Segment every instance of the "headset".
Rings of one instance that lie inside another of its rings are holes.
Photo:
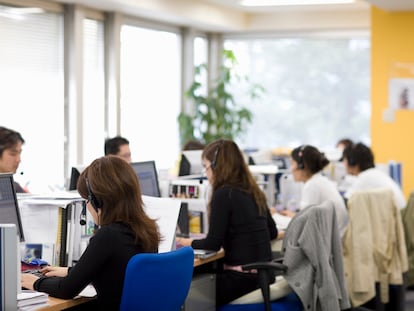
[[[305,167],[304,163],[303,158],[304,151],[307,146],[306,145],[302,145],[299,149],[298,154],[298,160],[297,165],[298,169],[303,170]]]
[[[356,164],[355,155],[356,149],[354,144],[349,148],[347,148],[347,154],[346,158],[347,160],[347,164],[350,166],[355,166]]]
[[[213,158],[210,164],[210,168],[213,169],[216,167],[218,154],[219,150],[223,144],[223,141],[220,141],[222,142],[218,144],[214,153]]]
[[[88,193],[88,200],[91,204],[95,211],[98,212],[98,208],[100,208],[102,207],[102,203],[98,200],[92,191],[90,186],[88,178],[85,178],[86,185]]]
[[[82,208],[80,216],[80,225],[82,226],[86,225],[87,221],[86,220],[86,202],[84,201],[82,201]]]

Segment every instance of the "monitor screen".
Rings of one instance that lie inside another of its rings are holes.
[[[180,162],[179,175],[179,176],[192,175],[202,175],[203,170],[202,163],[202,154],[203,150],[188,150],[182,152],[182,157]]]
[[[5,224],[14,224],[15,226],[21,242],[24,242],[24,237],[22,225],[18,203],[14,187],[13,175],[9,173],[1,173],[0,176],[0,223]]]
[[[185,237],[189,237],[189,216],[188,203],[186,202],[181,202],[181,203],[177,224],[177,229],[176,236]]]
[[[77,188],[77,182],[81,173],[84,169],[84,167],[82,166],[76,166],[71,168],[71,173],[69,185],[68,189],[69,191],[78,189]]]
[[[147,161],[143,162],[138,162],[130,163],[138,177],[140,185],[142,195],[157,197],[161,197],[160,192],[157,172],[155,164],[155,161]]]

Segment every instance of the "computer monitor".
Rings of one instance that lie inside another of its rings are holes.
[[[194,175],[202,175],[203,168],[202,165],[202,154],[203,150],[185,150],[187,151],[182,151],[182,155],[180,163],[179,172],[179,176]]]
[[[16,229],[17,227],[12,224],[0,224],[0,310],[17,310],[17,299],[18,288],[21,288],[20,283],[19,271],[20,266],[18,264],[20,261],[18,257],[18,245],[16,235]]]
[[[143,162],[137,162],[131,163],[131,165],[138,177],[140,185],[142,195],[157,197],[161,197],[160,192],[159,185],[158,176],[156,168],[155,161],[145,161]]]
[[[70,191],[72,190],[76,190],[77,188],[77,182],[81,173],[84,169],[86,167],[82,166],[75,166],[71,168],[71,174],[70,178],[69,187],[68,187]]]
[[[177,222],[177,229],[176,236],[185,237],[189,237],[190,230],[189,229],[189,216],[188,203],[186,202],[181,202],[181,204]]]
[[[15,224],[17,233],[21,242],[24,242],[24,236],[21,218],[17,199],[16,194],[14,187],[14,182],[12,173],[0,173],[0,223],[5,224]]]

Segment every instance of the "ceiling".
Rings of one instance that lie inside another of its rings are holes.
[[[345,30],[370,30],[370,5],[374,5],[381,9],[397,11],[404,10],[414,10],[414,0],[356,0],[352,4],[319,5],[264,7],[243,7],[239,4],[239,0],[51,0],[57,2],[77,4],[106,11],[115,11],[133,16],[170,23],[183,27],[191,27],[205,31],[214,32],[236,32],[245,33],[249,32],[302,31]]]
[[[377,7],[385,10],[396,11],[401,11],[414,10],[414,0],[355,0],[355,2],[351,4],[322,5],[326,8],[358,8],[362,7],[365,3],[371,4]],[[220,5],[248,12],[262,12],[271,10],[272,11],[280,10],[282,7],[244,7],[239,4],[241,0],[201,0],[210,3]],[[319,9],[322,7],[319,5],[311,5],[307,6],[301,6],[309,9]],[[289,9],[298,9],[298,6],[290,6]]]

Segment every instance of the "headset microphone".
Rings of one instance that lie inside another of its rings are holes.
[[[86,203],[84,200],[82,203],[82,210],[80,216],[80,225],[82,226],[86,225]]]

